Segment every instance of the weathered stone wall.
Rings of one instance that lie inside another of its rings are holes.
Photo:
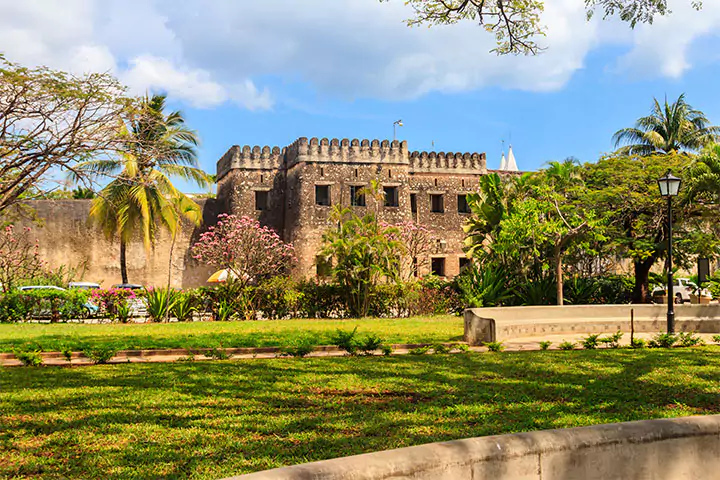
[[[107,240],[101,231],[88,223],[88,215],[92,200],[44,200],[29,202],[29,206],[35,210],[40,225],[27,221],[17,224],[32,227],[33,237],[39,240],[40,254],[52,269],[63,266],[85,270],[82,280],[100,283],[104,288],[121,282],[119,259],[119,242]],[[152,251],[147,252],[139,239],[129,245],[127,251],[129,282],[162,287],[167,283],[171,242],[169,234],[162,230]],[[190,245],[195,242],[202,229],[186,224],[178,236],[173,249],[171,285],[178,288],[188,288],[203,285],[214,269],[198,264],[189,254]],[[197,200],[203,210],[206,225],[215,223],[215,200]]]
[[[361,216],[369,210],[377,212],[380,221],[392,223],[412,220],[428,228],[436,241],[430,256],[444,258],[446,276],[455,276],[459,271],[464,236],[461,228],[467,214],[458,212],[458,196],[477,190],[478,177],[487,173],[485,154],[409,152],[407,142],[302,138],[285,148],[234,146],[218,161],[218,201],[233,213],[252,216],[280,232],[284,240],[295,244],[299,262],[295,273],[306,278],[315,274],[316,256],[322,245],[322,235],[332,225],[331,214],[333,206],[351,207],[350,187],[367,187],[372,180],[380,181],[381,187],[398,187],[398,207],[387,207],[366,195],[366,206],[352,206],[353,210]],[[270,194],[273,212],[256,211],[254,194],[271,175],[274,181]],[[331,202],[329,206],[315,205],[315,186],[329,186]],[[444,198],[444,211],[440,213],[430,212],[430,194],[441,194]],[[419,274],[430,272],[430,258],[419,261]],[[411,211],[411,193],[417,197],[417,213]]]

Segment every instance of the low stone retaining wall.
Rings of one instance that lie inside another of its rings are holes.
[[[712,416],[654,420],[486,437],[431,444],[288,467],[235,477],[236,480],[382,480],[428,480],[432,479],[463,480],[565,480],[573,479],[594,480],[620,479],[627,480],[716,480],[720,471],[720,415]]]
[[[514,338],[563,334],[591,334],[614,333],[618,331],[631,332],[631,312],[634,317],[634,328],[636,332],[650,333],[665,331],[667,306],[663,305],[574,305],[564,306],[504,307],[467,309],[464,314],[465,324],[465,341],[470,345],[479,345],[485,342],[502,341]],[[676,331],[691,331],[699,333],[720,333],[720,304],[712,305],[676,305]]]

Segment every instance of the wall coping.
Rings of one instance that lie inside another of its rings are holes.
[[[639,445],[684,438],[716,437],[715,442],[720,444],[720,415],[651,420],[640,421],[492,436],[429,444],[298,465],[233,477],[227,480],[297,480],[301,479],[334,480],[348,479],[359,480],[373,480],[403,478],[435,478],[427,473],[471,466],[487,462],[508,461],[522,457],[534,457],[539,465],[544,455],[617,446],[627,449],[632,449]],[[663,478],[653,476],[653,472],[645,471],[643,478]],[[492,478],[516,478],[510,475],[498,476]],[[454,478],[450,476],[436,475],[440,478]],[[707,478],[715,478],[710,470]],[[538,476],[526,477],[521,478],[546,478]]]

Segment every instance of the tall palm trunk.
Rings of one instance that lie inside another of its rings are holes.
[[[122,238],[120,238],[120,266],[122,281],[123,285],[129,283],[128,278],[127,270],[126,253],[126,241]]]
[[[172,240],[169,252],[168,272],[168,276],[166,290],[168,294],[168,305],[166,310],[165,321],[169,322],[170,318],[170,294],[171,282],[172,268],[173,254],[176,241],[176,234],[172,233]]]

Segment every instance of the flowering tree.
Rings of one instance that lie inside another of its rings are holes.
[[[382,224],[383,227],[392,227],[387,230],[392,238],[400,242],[404,248],[399,249],[400,259],[400,270],[401,276],[404,280],[408,280],[429,265],[429,255],[432,249],[433,239],[428,229],[411,221],[407,221],[394,224]]]
[[[218,216],[218,222],[201,235],[200,239],[192,248],[192,257],[203,263],[228,270],[242,286],[251,281],[257,281],[287,272],[296,260],[294,247],[290,244],[284,243],[273,229],[261,226],[258,221],[248,217],[223,214]]]
[[[34,243],[29,239],[31,229],[26,227],[19,234],[13,225],[7,225],[0,235],[0,282],[3,292],[7,292],[17,285],[18,281],[23,279],[32,277],[40,272],[45,265],[39,255],[39,245],[37,239]]]

